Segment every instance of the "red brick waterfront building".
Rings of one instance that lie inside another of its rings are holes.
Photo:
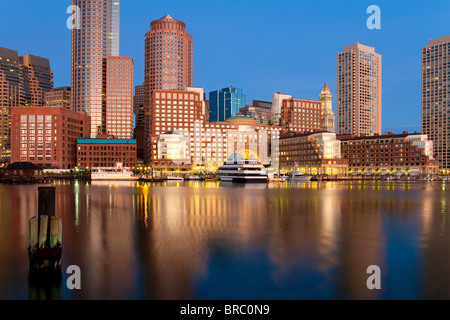
[[[348,168],[348,160],[341,157],[341,144],[339,140],[336,140],[336,134],[328,132],[316,132],[297,135],[285,136],[280,139],[280,170],[285,173],[298,172],[302,172],[306,174],[317,175],[343,175],[347,174]]]
[[[76,165],[76,149],[78,139],[82,138],[89,137],[90,118],[87,114],[77,112],[60,107],[48,108],[26,107],[16,107],[12,108],[11,119],[11,156],[12,162],[31,162],[43,168],[60,169],[73,169]]]
[[[403,132],[402,134],[397,134],[391,133],[384,135],[379,135],[364,137],[357,137],[350,135],[338,135],[337,138],[341,140],[342,152],[342,156],[348,160],[349,164],[349,172],[355,174],[390,174],[394,173],[401,174],[435,174],[439,173],[438,161],[433,156],[433,142],[427,138],[427,135]]]
[[[114,137],[109,135],[100,135],[98,139],[78,139],[77,164],[77,169],[89,169],[95,167],[115,167],[117,163],[122,163],[124,167],[136,168],[136,140],[132,139],[114,139]]]

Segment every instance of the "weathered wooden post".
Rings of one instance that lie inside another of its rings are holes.
[[[29,248],[28,248],[30,267],[30,272],[61,272],[62,240],[62,219],[55,215],[55,187],[38,187],[39,196],[38,211],[38,216],[32,217],[29,222]]]

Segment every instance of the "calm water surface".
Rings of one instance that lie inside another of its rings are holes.
[[[29,299],[42,298],[65,299],[341,299],[450,299],[450,184],[422,182],[309,182],[245,186],[195,182],[157,184],[117,183],[55,182],[57,214],[63,217],[63,277],[61,286],[42,288],[28,283],[28,220],[37,213],[38,185],[0,185],[0,299]],[[371,291],[366,288],[367,267],[378,264],[382,272],[382,291]],[[81,267],[82,290],[70,292],[65,285],[68,276],[65,271],[70,264]]]

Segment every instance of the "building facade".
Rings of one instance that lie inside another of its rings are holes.
[[[224,122],[217,122],[211,123],[205,122],[205,114],[206,104],[204,100],[205,96],[202,88],[186,88],[186,90],[155,90],[151,92],[150,107],[145,114],[145,121],[147,130],[145,137],[148,142],[146,149],[145,163],[152,166],[156,170],[177,170],[216,171],[218,166],[222,165],[231,151],[226,147],[232,143],[227,143],[228,139],[239,139],[233,135],[235,131],[249,131],[245,133],[252,136],[252,144],[257,140],[253,139],[261,132],[264,147],[261,152],[271,154],[275,165],[279,158],[275,156],[278,149],[277,142],[282,128],[256,124],[256,120],[246,117],[238,117],[229,119]],[[177,154],[181,152],[185,155],[181,158],[169,156],[164,156]],[[186,154],[185,149],[188,144],[189,156],[185,159]],[[169,140],[178,142],[168,144]],[[267,161],[266,157],[261,157],[262,160]],[[269,141],[274,140],[273,146]],[[168,151],[171,147],[173,151]]]
[[[376,53],[374,48],[357,43],[353,45],[345,47],[343,51],[337,54],[337,130],[338,134],[367,135],[381,134],[382,128],[382,56]]]
[[[180,171],[195,173],[217,173],[217,169],[227,161],[237,157],[247,159],[257,159],[265,165],[271,165],[275,172],[279,170],[279,140],[281,128],[264,125],[258,125],[254,119],[243,116],[230,118],[224,122],[206,123],[200,120],[195,120],[193,131],[179,130],[162,135],[152,135],[152,141],[153,157],[149,163],[155,171],[171,172]],[[172,144],[170,153],[166,147],[160,153],[161,143],[161,136],[165,137],[168,134],[176,134],[172,139],[176,138],[177,143]],[[172,157],[168,156],[160,157],[167,154],[184,155],[182,160],[178,156]]]
[[[133,110],[135,115],[137,115],[143,108],[145,100],[145,85],[143,84],[139,85],[136,85],[135,88],[135,92],[133,102]]]
[[[291,132],[294,133],[305,133],[318,131],[322,131],[322,104],[318,101],[298,99],[286,99],[282,101],[280,117],[280,125],[283,129],[285,133]]]
[[[323,131],[335,133],[336,132],[335,123],[335,116],[332,107],[332,95],[326,82],[325,84],[322,91],[320,95],[320,100],[322,107],[321,113],[322,115],[322,129]]]
[[[46,108],[26,107],[12,108],[11,143],[11,158],[12,162],[31,162],[43,168],[60,169],[73,169],[76,165],[76,147],[78,139],[89,137],[90,131],[90,117],[85,113],[80,113],[60,107]]]
[[[151,22],[151,30],[145,35],[145,89],[147,98],[151,90],[184,90],[185,87],[192,87],[193,83],[193,39],[191,35],[186,32],[186,24],[166,14],[166,16],[158,20]]]
[[[209,121],[212,122],[224,121],[229,118],[236,116],[240,111],[240,109],[245,107],[246,98],[242,90],[237,88],[229,87],[221,90],[213,91],[209,93]]]
[[[102,133],[112,135],[119,139],[132,139],[134,135],[133,102],[134,80],[134,63],[132,57],[110,56],[104,59],[104,77],[103,88],[104,102],[103,100],[104,120]]]
[[[23,78],[19,61],[19,56],[17,51],[12,50],[0,47],[0,87],[3,88],[0,92],[0,161],[3,165],[10,162],[11,154],[11,143],[10,139],[11,131],[11,111],[13,107],[17,107],[25,105],[26,100],[23,83]]]
[[[336,134],[329,132],[319,132],[315,133],[310,133],[287,136],[280,138],[279,146],[280,150],[280,170],[286,174],[291,173],[301,172],[308,175],[346,175],[348,171],[348,161],[341,156],[341,145],[340,141],[336,139]]]
[[[107,135],[101,135],[96,139],[79,139],[77,146],[77,168],[80,169],[87,170],[98,167],[115,167],[117,163],[122,163],[123,167],[136,168],[136,140],[132,139],[115,139]]]
[[[60,88],[55,88],[45,94],[45,107],[61,107],[67,109],[72,110],[71,97],[71,88],[69,87],[58,87]]]
[[[430,40],[429,45],[422,48],[422,132],[428,136],[434,143],[435,155],[439,160],[439,166],[441,170],[448,172],[450,169],[450,76],[450,35],[443,37]]]
[[[240,109],[240,115],[248,117],[255,119],[258,124],[264,124],[269,125],[271,120],[271,113],[272,103],[270,102],[260,101],[254,100],[252,105],[247,105],[243,108]]]
[[[378,135],[367,137],[357,137],[350,135],[338,135],[338,139],[342,141],[342,154],[344,158],[348,159],[349,165],[349,173],[354,174],[408,174],[412,175],[425,174],[438,174],[438,161],[434,158],[433,151],[433,143],[426,135],[414,133],[414,135],[404,132],[401,134],[390,133],[386,135]]]
[[[103,133],[104,126],[103,93],[103,62],[106,57],[114,55],[119,55],[119,48],[118,44],[120,39],[119,31],[120,5],[120,1],[116,0],[72,0],[72,5],[77,6],[80,10],[80,28],[73,27],[71,35],[71,73],[72,103],[75,111],[88,113],[91,118],[91,137],[94,138],[98,135]]]
[[[283,101],[292,99],[292,96],[290,95],[285,94],[275,93],[272,98],[271,119],[271,124],[276,126],[280,125],[281,111],[283,105]]]
[[[53,73],[50,67],[50,63],[48,59],[32,55],[25,55],[19,58],[20,63],[23,69],[24,86],[28,100],[26,104],[35,107],[41,107],[45,105],[45,94],[53,89]]]
[[[50,63],[47,59],[31,55],[20,57],[17,51],[0,47],[0,164],[5,164],[9,162],[11,158],[11,112],[13,107],[24,107],[28,106],[41,107],[44,105],[44,95],[53,88],[53,74],[50,69]]]
[[[167,132],[180,131],[194,132],[195,121],[204,119],[204,103],[202,90],[199,91],[194,88],[188,88],[188,90],[152,90],[148,106],[145,110],[145,157],[147,163],[154,159],[156,150],[153,147],[154,137]]]

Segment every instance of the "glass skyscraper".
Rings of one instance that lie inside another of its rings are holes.
[[[235,116],[239,113],[240,109],[245,107],[246,99],[245,95],[243,93],[242,89],[232,88],[234,87],[229,87],[221,90],[213,91],[209,93],[209,122],[219,122],[224,121],[230,118]]]
[[[105,114],[102,101],[103,69],[103,61],[107,56],[119,56],[119,34],[120,0],[72,0],[72,5],[77,6],[80,10],[80,29],[72,28],[72,73],[71,77],[72,97],[74,111],[85,112],[91,116],[91,137],[95,138],[103,132]]]

